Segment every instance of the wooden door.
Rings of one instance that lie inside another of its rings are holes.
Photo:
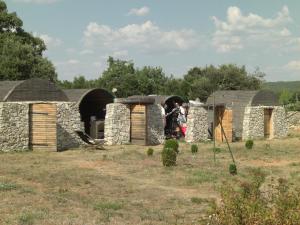
[[[216,115],[215,116],[215,140],[219,142],[226,142],[225,135],[229,143],[233,141],[233,125],[232,127],[233,119],[233,114],[232,110],[226,109],[225,109],[222,107],[217,107],[215,111]],[[223,126],[224,133],[222,132],[222,128]]]
[[[147,119],[146,110],[146,105],[134,105],[132,106],[131,107],[131,143],[135,144],[146,145],[147,145],[147,124],[146,117]]]
[[[29,119],[30,119],[29,125],[30,133],[30,149],[35,150],[41,149],[42,150],[57,151],[57,142],[56,111],[56,104],[42,104],[34,104],[30,105]]]
[[[264,134],[265,138],[271,138],[272,136],[272,109],[264,109]]]

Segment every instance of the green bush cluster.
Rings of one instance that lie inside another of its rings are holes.
[[[191,147],[191,152],[194,154],[198,152],[198,146],[195,144],[194,143]]]
[[[178,140],[170,139],[168,140],[166,140],[162,153],[162,161],[163,165],[167,167],[174,166],[176,165],[177,155],[179,152],[179,145],[177,141]]]
[[[250,139],[246,141],[245,146],[247,149],[252,149],[254,144],[254,141]]]
[[[163,165],[167,167],[174,166],[176,165],[177,155],[177,154],[174,149],[170,148],[167,148],[165,146],[162,152],[162,161]]]
[[[237,168],[235,164],[230,164],[229,167],[229,173],[232,175],[236,175],[237,173]]]
[[[148,148],[147,153],[148,156],[152,156],[154,152],[155,151],[151,148]]]
[[[252,171],[253,173],[249,182],[240,182],[238,189],[236,185],[226,184],[221,188],[221,196],[222,204],[215,205],[207,222],[209,225],[238,225],[242,224],[249,225],[255,224],[274,225],[288,225],[299,224],[300,219],[300,215],[299,211],[300,207],[300,188],[295,188],[291,189],[291,185],[284,179],[278,179],[278,184],[276,185],[266,192],[261,190],[261,186],[264,182],[265,178],[265,174],[258,169]]]
[[[173,149],[176,153],[179,153],[179,144],[177,140],[173,139],[169,139],[165,141],[164,148],[169,148]]]

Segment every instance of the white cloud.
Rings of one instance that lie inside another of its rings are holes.
[[[41,4],[50,4],[60,1],[58,0],[13,0],[16,2],[28,3]]]
[[[34,33],[33,35],[42,39],[45,43],[48,48],[57,47],[61,46],[62,42],[59,38],[52,37],[46,34],[42,34]]]
[[[81,51],[78,53],[81,55],[89,55],[94,53],[94,51],[89,49],[85,49]]]
[[[126,26],[116,29],[111,28],[110,26],[98,24],[99,23],[93,22],[89,23],[84,32],[84,42],[87,47],[98,47],[104,49],[108,49],[114,51],[120,51],[125,49],[129,47],[148,52],[155,51],[179,51],[191,49],[198,42],[196,33],[192,30],[182,29],[184,30],[175,30],[165,31],[151,22],[152,21],[146,21],[145,23],[139,24],[130,24]]]
[[[79,64],[79,61],[75,59],[70,59],[65,63],[73,65],[75,64]]]
[[[300,60],[293,60],[295,61],[291,61],[283,67],[287,68],[286,69],[294,71],[299,71],[300,73]]]
[[[129,10],[128,15],[144,16],[148,14],[150,11],[150,9],[146,6],[139,8],[134,8],[130,9],[130,12]]]
[[[225,21],[220,20],[216,17],[212,17],[216,28],[213,38],[212,43],[218,52],[229,52],[235,50],[242,49],[246,46],[254,43],[257,45],[257,41],[265,42],[269,42],[276,46],[275,42],[279,42],[283,40],[282,38],[288,38],[291,36],[291,32],[284,26],[292,21],[292,20],[289,14],[289,10],[287,6],[284,6],[277,14],[276,18],[265,18],[255,14],[251,13],[245,16],[237,6],[233,6],[228,8],[227,13],[227,20]]]

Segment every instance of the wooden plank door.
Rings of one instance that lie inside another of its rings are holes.
[[[146,110],[146,105],[135,105],[131,106],[131,143],[136,144],[143,145],[147,145],[147,132],[146,127],[147,129],[147,124],[146,117],[147,119]]]
[[[57,151],[57,138],[56,115],[56,104],[42,104],[31,104],[30,107],[29,117],[30,121],[29,123],[30,137],[30,149],[35,150],[41,149],[42,150]]]
[[[222,107],[218,107],[216,108],[215,123],[215,138],[217,142],[225,142],[226,140],[224,135],[222,131],[222,127],[220,126],[223,126],[224,132],[227,138],[228,142],[232,142],[233,140],[233,125],[232,127],[233,119],[233,114],[232,110],[226,109],[225,109]]]
[[[264,109],[264,134],[265,138],[271,138],[272,134],[272,109]]]

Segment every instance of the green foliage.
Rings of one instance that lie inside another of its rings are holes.
[[[52,63],[42,55],[46,48],[44,42],[39,38],[35,37],[30,33],[27,32],[22,28],[23,24],[22,20],[18,17],[16,13],[9,13],[6,6],[5,2],[0,0],[0,80],[22,80],[36,77],[48,79],[52,81],[57,81],[57,75],[54,67]]]
[[[254,145],[254,141],[250,139],[246,141],[245,146],[247,149],[252,149]]]
[[[33,225],[35,220],[35,216],[31,213],[25,212],[27,213],[22,213],[20,217],[19,218],[19,224],[22,225]]]
[[[207,98],[213,91],[221,89],[222,90],[255,90],[261,88],[262,83],[264,74],[257,69],[253,74],[247,73],[247,72],[244,66],[240,67],[232,64],[222,65],[218,67],[210,66],[203,68],[197,67],[191,68],[185,76],[184,75],[184,80],[189,83],[189,90],[186,94],[189,99],[195,99],[197,96],[200,100],[205,101]]]
[[[17,185],[12,183],[0,182],[0,191],[9,191],[17,189]]]
[[[148,156],[152,156],[154,152],[153,148],[148,148],[147,153]]]
[[[194,154],[198,152],[198,146],[195,144],[194,143],[191,147],[191,152]]]
[[[122,209],[122,204],[121,204],[117,202],[100,202],[96,204],[95,203],[94,209],[97,210],[101,211],[110,210],[114,210],[114,211]]]
[[[164,146],[162,153],[161,152],[162,160],[163,165],[167,167],[174,166],[176,165],[177,155],[177,154],[173,148],[165,147]]]
[[[210,66],[203,68],[197,67],[191,68],[183,78],[176,78],[172,76],[166,76],[162,69],[163,68],[146,66],[141,68],[136,68],[133,62],[116,59],[109,57],[107,62],[108,66],[99,79],[93,80],[85,80],[82,76],[74,78],[73,82],[67,81],[63,81],[59,84],[64,88],[91,88],[100,87],[109,90],[116,89],[116,97],[127,97],[133,95],[148,95],[152,94],[163,95],[180,95],[184,100],[200,98],[200,100],[205,101],[210,94],[215,90],[223,89],[226,90],[253,90],[258,89],[261,87],[263,75],[265,75],[258,70],[252,74],[248,73],[244,66],[240,67],[232,64],[226,65],[222,65],[218,67]]]
[[[279,98],[279,100],[280,104],[285,105],[289,104],[291,101],[293,96],[291,92],[287,90],[283,90],[280,95]]]
[[[164,148],[169,148],[173,149],[176,153],[179,153],[179,144],[177,140],[173,139],[169,139],[165,141]]]
[[[250,182],[240,182],[238,190],[235,186],[228,184],[224,185],[221,190],[221,194],[222,204],[216,205],[208,222],[212,225],[238,225],[242,224],[249,225],[256,224],[275,225],[288,224],[286,225],[298,224],[300,220],[300,215],[299,211],[300,207],[300,188],[290,189],[291,185],[284,179],[278,179],[278,184],[274,186],[269,186],[270,190],[264,193],[261,189],[261,185],[263,184],[265,175],[260,171],[256,169]]]
[[[216,153],[221,153],[222,151],[222,149],[218,147],[216,147],[212,150]]]
[[[237,173],[237,168],[235,164],[230,164],[229,167],[229,173],[232,175],[236,175]]]

